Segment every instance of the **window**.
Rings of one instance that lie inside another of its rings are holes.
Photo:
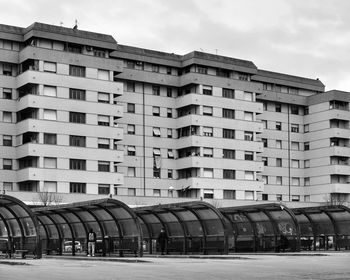
[[[253,112],[244,112],[244,120],[249,121],[253,121]]]
[[[110,193],[110,185],[106,184],[98,184],[98,194],[103,195],[109,195]]]
[[[291,108],[291,114],[298,115],[299,115],[299,107],[294,105],[292,105]]]
[[[310,184],[310,178],[309,177],[305,177],[304,180],[304,184],[305,186],[309,186]]]
[[[154,167],[153,170],[153,178],[155,178],[160,179],[161,177],[161,172],[159,168]]]
[[[282,140],[276,140],[276,148],[281,149],[282,149]]]
[[[167,116],[168,118],[172,118],[172,109],[171,108],[167,108]]]
[[[57,118],[57,114],[56,110],[54,110],[44,109],[43,116],[44,119],[47,120],[56,120]]]
[[[203,85],[203,94],[206,95],[212,95],[212,86],[207,86]]]
[[[12,159],[5,159],[4,157],[3,162],[3,169],[6,170],[12,170]]]
[[[299,160],[292,159],[291,164],[292,162],[292,168],[299,168],[300,167],[299,164]]]
[[[54,72],[55,74],[56,70],[56,63],[52,62],[50,62],[44,61],[43,70],[46,72]]]
[[[10,135],[3,135],[3,146],[12,146],[12,136]]]
[[[213,199],[214,197],[214,190],[212,189],[204,189],[203,191],[203,195],[205,199]]]
[[[297,124],[291,124],[291,132],[298,133],[299,131],[299,125]]]
[[[70,135],[70,146],[81,147],[86,147],[86,138],[87,137],[83,136]]]
[[[69,97],[70,99],[81,100],[85,100],[86,98],[86,94],[85,90],[77,89],[70,88],[69,91]]]
[[[98,161],[98,171],[103,172],[110,172],[110,162],[106,161]]]
[[[244,92],[244,100],[249,101],[253,101],[253,93],[251,92]]]
[[[253,141],[254,139],[254,133],[250,131],[245,131],[244,134],[244,140],[249,141]],[[267,140],[266,142],[266,147],[267,145]]]
[[[208,74],[208,68],[207,67],[199,66],[197,68],[197,72],[201,74]]]
[[[300,201],[300,195],[292,195],[292,201]]]
[[[44,157],[44,168],[48,168],[53,169],[57,168],[57,158],[49,157]]]
[[[310,168],[310,160],[304,160],[304,168]]]
[[[223,88],[222,91],[222,97],[227,98],[229,98],[234,99],[235,97],[235,90],[233,89],[229,89]]]
[[[12,114],[11,112],[3,111],[3,122],[12,123]]]
[[[173,179],[173,170],[172,169],[168,169],[167,173],[168,175],[168,179]]]
[[[158,96],[160,95],[160,87],[155,85],[153,85],[152,88],[152,94]]]
[[[106,138],[98,138],[98,148],[107,149],[111,148],[110,147],[110,139]]]
[[[276,194],[276,200],[278,201],[282,201],[282,194]]]
[[[168,154],[168,158],[174,159],[174,154],[172,149],[168,149],[167,156]]]
[[[262,102],[263,106],[263,111],[267,111],[268,106],[268,102],[264,101]]]
[[[98,125],[101,126],[109,126],[110,124],[110,120],[109,116],[103,115],[98,115],[97,117]]]
[[[292,140],[291,145],[291,149],[294,150],[299,150],[299,142],[293,142]]]
[[[57,144],[57,134],[45,133],[44,134],[44,144],[48,144],[55,145]]]
[[[107,70],[98,69],[98,73],[97,78],[103,80],[109,80],[109,71]]]
[[[292,185],[295,186],[299,186],[300,184],[300,179],[296,177],[292,177]]]
[[[69,68],[69,75],[79,77],[85,77],[85,67],[80,66],[70,65]]]
[[[128,188],[128,196],[136,196],[136,189],[134,188]]]
[[[108,93],[102,92],[98,92],[98,102],[101,103],[109,103],[110,101],[110,94]]]
[[[70,193],[86,193],[86,183],[79,183],[71,182],[70,185]]]
[[[126,91],[129,92],[135,92],[135,82],[127,82],[126,85]]]
[[[159,65],[157,65],[153,64],[152,67],[152,72],[156,72],[159,73]]]
[[[310,107],[306,106],[304,108],[304,115],[308,115],[309,113],[309,108]]]
[[[12,76],[12,65],[7,63],[3,63],[3,75],[8,76]]]
[[[204,147],[203,150],[203,156],[206,157],[213,157],[213,148],[208,148]]]
[[[307,125],[304,125],[304,133],[308,133],[309,131],[309,124],[305,124]]]
[[[153,116],[160,116],[160,107],[154,106],[153,106],[152,110]]]
[[[203,115],[212,116],[213,114],[213,107],[209,106],[203,106]]]
[[[136,150],[135,146],[129,146],[131,145],[127,146],[127,155],[130,156],[135,156],[136,154]]]
[[[236,197],[235,190],[223,190],[223,198],[226,199],[236,199]]]
[[[262,176],[262,180],[265,185],[269,184],[268,180],[268,176],[264,175]]]
[[[169,128],[167,130],[167,138],[172,138],[172,130],[173,129]]]
[[[12,99],[12,89],[10,88],[3,88],[3,99]]]
[[[127,134],[134,135],[135,133],[135,125],[129,124],[127,126]]]
[[[263,146],[263,147],[267,148],[265,147],[268,147],[268,140],[265,138],[260,139],[262,140]]]
[[[310,143],[309,142],[305,142],[304,145],[304,150],[306,151],[310,149]]]
[[[244,159],[246,160],[253,161],[254,159],[254,153],[250,151],[245,151],[244,154]]]
[[[167,88],[167,97],[172,97],[172,88],[168,87]]]
[[[203,136],[212,137],[213,135],[213,128],[211,127],[203,127]]]
[[[213,169],[211,168],[204,168],[203,171],[203,177],[208,178],[213,178]]]
[[[230,109],[222,109],[222,114],[224,119],[225,118],[234,119],[235,117],[235,111]]]
[[[127,112],[130,113],[135,113],[135,104],[133,103],[127,103]]]
[[[161,152],[159,148],[154,148],[153,151],[153,155],[155,156],[159,156],[160,158]]]
[[[229,129],[223,129],[223,138],[230,139],[235,139],[235,130]]]
[[[267,129],[267,120],[261,120],[261,121],[263,125],[263,129]]]
[[[70,163],[69,168],[72,170],[86,170],[86,160],[78,159],[70,159]]]
[[[172,73],[172,68],[170,67],[166,67],[166,73],[169,75],[173,74]]]
[[[275,111],[277,112],[281,112],[282,105],[279,103],[275,103]]]
[[[262,199],[263,201],[267,201],[268,199],[268,194],[262,194]]]
[[[225,149],[223,149],[223,158],[231,159],[235,159],[235,150]]]
[[[153,136],[156,137],[161,137],[161,132],[159,127],[153,127]]]
[[[69,121],[73,123],[85,123],[86,121],[86,114],[84,113],[73,112],[69,112]]]
[[[282,158],[276,158],[276,167],[282,167]]]
[[[248,200],[254,200],[254,191],[245,191],[245,199]]]
[[[133,61],[127,61],[126,63],[126,67],[132,69],[136,68],[135,67],[135,62]]]
[[[266,157],[262,157],[262,162],[264,166],[268,166],[268,158]]]
[[[277,176],[276,179],[276,184],[278,185],[282,185],[282,176]]]
[[[244,179],[247,180],[254,180],[254,171],[245,171],[245,172],[244,176],[245,175]]]
[[[56,87],[52,86],[48,86],[44,85],[43,90],[43,95],[46,96],[56,97],[57,95],[57,91]]]
[[[282,123],[280,122],[276,122],[276,130],[281,131],[282,127]]]
[[[136,176],[135,167],[128,167],[127,170],[127,176],[131,177],[135,177]]]

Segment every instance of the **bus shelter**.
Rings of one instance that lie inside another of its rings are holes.
[[[108,198],[106,199],[101,199],[62,205],[37,208],[33,210],[38,219],[43,252],[61,254],[87,254],[87,238],[89,230],[93,229],[97,236],[96,249],[96,253],[104,256],[117,253],[121,256],[126,252],[141,256],[142,255],[141,238],[141,228],[137,217],[131,209],[125,204],[117,200]]]
[[[307,250],[331,250],[350,249],[350,209],[344,206],[322,206],[320,207],[296,208],[292,210],[300,226],[300,236],[302,249]]]
[[[0,195],[0,252],[7,257],[11,257],[14,253],[20,253],[23,258],[26,254],[30,254],[37,258],[41,258],[40,238],[38,228],[38,222],[36,217],[32,212],[30,208],[21,201],[11,196],[5,195]]]
[[[229,232],[229,249],[236,252],[243,251],[273,251],[277,252],[282,251],[299,251],[300,249],[299,226],[291,210],[284,206],[277,204],[265,204],[261,205],[255,205],[234,207],[220,208],[221,213],[225,216],[230,227]]]
[[[187,254],[196,253],[208,254],[208,252],[213,253],[227,253],[227,248],[226,227],[224,218],[220,212],[213,206],[203,201],[197,201],[193,202],[188,202],[133,208],[139,219],[143,234],[143,242],[144,250],[151,254],[159,252],[157,241],[158,235],[163,227],[168,235],[168,244],[166,249],[167,253]]]

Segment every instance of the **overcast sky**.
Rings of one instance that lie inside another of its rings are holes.
[[[0,22],[4,24],[26,27],[36,21],[51,24],[73,27],[76,18],[79,29],[110,34],[121,44],[180,54],[184,54],[195,50],[253,61],[257,67],[261,69],[312,78],[319,78],[326,86],[326,90],[338,89],[350,92],[350,0],[344,0],[54,0],[0,0]]]

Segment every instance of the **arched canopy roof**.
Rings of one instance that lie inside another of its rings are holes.
[[[188,202],[168,204],[161,204],[153,206],[139,207],[133,209],[140,219],[144,237],[153,238],[157,238],[161,228],[165,228],[169,236],[182,238],[191,237],[200,237],[207,238],[215,236],[225,236],[225,223],[224,218],[220,212],[213,206],[203,201],[196,201],[194,202]]]
[[[38,223],[36,216],[32,213],[31,209],[21,201],[14,197],[2,194],[0,197],[0,240],[3,245],[6,245],[7,248],[26,249],[36,253],[37,257],[41,257],[40,248],[39,228]]]
[[[297,208],[292,209],[293,212],[300,225],[301,233],[302,236],[306,236],[333,235],[350,235],[350,209],[347,207],[339,205],[340,206],[321,206],[317,207]]]
[[[141,237],[141,229],[137,218],[133,211],[124,203],[114,199],[105,199],[93,200],[55,206],[41,207],[32,210],[37,216],[43,228],[41,232],[44,234],[46,239],[72,239],[85,239],[91,227],[96,233],[98,238],[104,239],[106,236],[119,239],[128,238]]]
[[[258,235],[271,236],[284,235],[297,236],[299,231],[297,222],[292,211],[288,208],[279,204],[270,203],[272,204],[265,204],[244,206],[220,208],[220,212],[229,220],[233,228],[234,234],[238,236],[260,236]]]

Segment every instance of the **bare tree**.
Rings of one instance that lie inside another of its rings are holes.
[[[347,200],[347,199],[346,195],[338,193],[333,193],[331,194],[327,194],[326,197],[326,205],[329,206],[340,206],[346,204]]]
[[[61,203],[62,203],[63,197],[57,193],[53,192],[43,191],[42,192],[38,192],[36,201],[39,201],[40,205],[44,206],[57,205]]]

